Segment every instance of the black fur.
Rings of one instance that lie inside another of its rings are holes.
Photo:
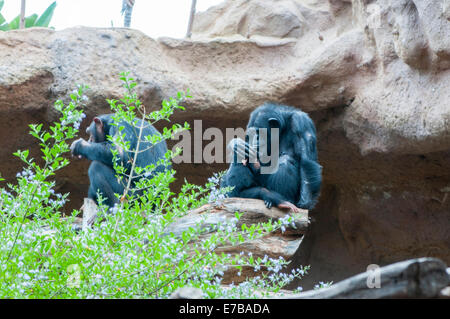
[[[316,130],[313,122],[307,114],[297,109],[288,106],[266,103],[252,111],[247,127],[247,133],[252,129],[264,128],[268,129],[267,142],[268,155],[272,150],[270,128],[279,128],[279,146],[278,169],[270,174],[261,174],[261,170],[256,169],[252,163],[243,164],[234,160],[221,182],[221,187],[234,186],[234,190],[230,192],[229,197],[257,198],[264,200],[268,207],[277,206],[285,200],[301,208],[312,209],[315,205],[320,192],[322,178],[321,173],[322,168],[318,162],[316,142]],[[260,136],[256,145],[247,145],[246,147],[260,147]],[[268,166],[270,163],[261,163],[262,166]],[[261,151],[258,149],[258,156]]]
[[[125,134],[125,140],[130,143],[130,150],[135,150],[137,145],[141,120],[136,120],[134,127],[126,122],[119,123],[118,126],[112,125],[113,121],[112,114],[105,114],[96,117],[86,130],[90,137],[88,142],[81,139],[74,142],[71,147],[72,154],[76,156],[81,156],[93,161],[90,165],[88,173],[90,181],[88,193],[88,197],[97,202],[97,192],[99,192],[105,200],[105,204],[110,207],[114,206],[118,201],[114,193],[121,194],[124,190],[124,181],[119,182],[113,167],[113,155],[110,149],[115,148],[119,151],[118,159],[125,168],[128,175],[131,169],[134,152],[126,152],[120,149],[107,140],[107,136],[114,136],[118,131],[118,127],[125,126],[121,134]],[[166,142],[162,141],[152,147],[150,142],[144,140],[145,136],[160,134],[154,127],[145,121],[139,149],[146,151],[138,153],[136,161],[136,166],[143,167],[156,163],[163,158],[167,150]],[[154,173],[163,171],[168,168],[159,165]],[[139,178],[133,179],[133,185]]]

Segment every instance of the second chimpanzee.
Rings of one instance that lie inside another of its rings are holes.
[[[115,148],[118,152],[118,160],[125,168],[125,173],[129,174],[131,170],[131,164],[138,144],[139,132],[142,122],[138,119],[133,126],[123,120],[117,125],[113,125],[113,114],[106,114],[95,117],[86,131],[90,136],[88,141],[81,138],[73,142],[71,146],[71,151],[74,156],[87,158],[92,161],[89,168],[88,172],[90,183],[88,193],[88,197],[94,200],[98,203],[97,192],[105,199],[105,204],[110,207],[118,202],[117,197],[113,194],[122,194],[125,188],[124,181],[120,182],[117,177],[114,169],[113,156],[111,149]],[[167,151],[167,146],[164,140],[152,146],[151,143],[145,140],[145,136],[160,134],[150,123],[144,122],[141,140],[139,143],[139,152],[137,156],[135,165],[142,168],[155,164],[162,159]],[[121,132],[125,137],[125,141],[129,143],[129,151],[127,152],[107,139],[107,136],[115,136],[122,125],[124,128]],[[158,165],[154,173],[163,171],[169,167]],[[132,180],[136,182],[138,178]]]
[[[314,124],[307,114],[295,108],[282,105],[266,103],[254,110],[251,114],[247,129],[247,142],[240,139],[233,139],[228,146],[234,152],[233,160],[228,171],[222,180],[221,187],[231,186],[235,188],[227,195],[236,197],[263,199],[267,207],[275,206],[294,210],[298,207],[306,209],[313,209],[319,195],[321,184],[321,167],[318,162],[316,143],[316,132]],[[256,160],[251,162],[252,153],[256,153]],[[272,135],[272,131],[276,132],[276,136]]]

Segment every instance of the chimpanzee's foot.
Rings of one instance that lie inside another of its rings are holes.
[[[302,210],[293,204],[289,202],[286,201],[281,203],[278,206],[278,208],[285,209],[289,209],[293,211],[294,213],[298,213]]]

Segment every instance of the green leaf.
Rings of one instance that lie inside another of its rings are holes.
[[[0,14],[0,25],[1,25],[6,21],[4,17]]]
[[[17,16],[17,17],[12,20],[9,24],[9,29],[12,30],[19,29],[20,17],[20,15]]]
[[[8,31],[9,29],[9,25],[10,24],[6,23],[2,25],[0,25],[0,30],[4,31]]]
[[[53,15],[55,7],[56,7],[56,1],[55,1],[48,7],[35,23],[35,26],[40,27],[48,27],[49,24]]]
[[[27,158],[29,154],[29,150],[26,150],[22,152],[23,158],[26,159]]]
[[[32,14],[34,15],[30,15],[30,16],[25,18],[25,28],[28,28],[33,27],[36,20],[38,16],[37,14]]]
[[[4,4],[4,0],[0,0],[0,12],[1,10],[2,9]]]

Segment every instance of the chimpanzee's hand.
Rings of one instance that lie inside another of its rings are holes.
[[[81,138],[72,143],[70,147],[71,152],[73,157],[74,156],[75,156],[81,159],[83,157],[80,152],[81,152],[81,148],[84,147],[88,146],[89,144],[88,142]]]
[[[269,199],[265,199],[264,202],[265,206],[269,209],[273,206],[273,202]]]

